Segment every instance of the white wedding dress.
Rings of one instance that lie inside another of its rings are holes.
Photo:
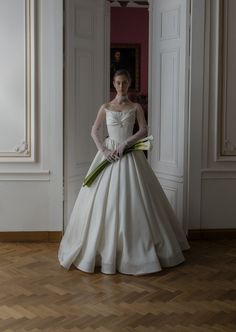
[[[179,264],[185,260],[182,251],[190,248],[188,241],[160,184],[142,151],[134,151],[123,156],[120,160],[113,162],[102,171],[90,187],[82,187],[79,193],[70,217],[69,223],[60,244],[58,255],[60,264],[67,269],[72,265],[83,271],[93,273],[96,266],[101,266],[101,272],[109,274],[120,273],[137,275],[156,272],[161,270],[165,267],[171,267]],[[137,110],[132,109],[128,111],[119,112],[106,110],[106,122],[109,135],[104,141],[107,148],[113,149],[128,137],[132,135]],[[102,152],[98,151],[89,169],[87,175],[92,170],[105,158]]]

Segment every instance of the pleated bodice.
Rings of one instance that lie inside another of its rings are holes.
[[[120,112],[116,111],[106,110],[106,120],[107,128],[110,139],[111,139],[118,143],[122,142],[130,136],[132,135],[134,126],[136,113],[136,109],[131,109],[128,111],[124,111]]]

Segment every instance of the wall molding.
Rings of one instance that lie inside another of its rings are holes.
[[[216,179],[214,180],[221,179],[236,179],[236,169],[202,169],[201,172],[201,176],[202,180],[209,179]]]
[[[218,54],[218,81],[217,120],[217,132],[219,137],[216,141],[217,146],[216,149],[216,161],[236,161],[236,147],[235,142],[233,142],[228,129],[228,123],[231,122],[230,117],[230,111],[227,100],[228,96],[228,63],[229,29],[229,0],[218,0],[218,4],[217,8],[218,12],[217,22]],[[233,111],[234,114],[234,108]]]
[[[161,71],[160,73],[162,82],[161,87],[161,93],[160,97],[162,113],[160,115],[160,121],[161,119],[159,130],[160,131],[159,138],[160,145],[159,146],[160,153],[159,154],[159,166],[164,169],[170,168],[171,174],[175,168],[178,174],[179,162],[179,139],[178,141],[180,122],[179,102],[178,91],[178,82],[180,82],[179,66],[180,60],[180,48],[178,47],[165,50],[164,45],[163,48],[160,52],[160,61]],[[163,42],[167,40],[174,39],[169,36],[176,36],[174,31],[168,35],[163,26],[160,31],[164,30],[167,35],[163,34],[160,38]],[[168,94],[165,88],[167,74],[169,79],[171,76],[174,81],[170,83]],[[160,15],[168,14],[164,11]],[[167,130],[167,126],[173,129],[171,130]],[[180,25],[179,21],[175,24]],[[170,131],[172,135],[170,138]],[[170,24],[169,21],[166,25]]]
[[[20,232],[22,231],[14,232],[0,232],[0,242],[47,242],[56,243],[60,242],[60,241],[62,237],[62,232],[60,231],[26,231]]]
[[[0,171],[0,181],[50,181],[50,178],[51,174],[50,170],[42,170],[40,171]]]
[[[19,162],[35,162],[35,92],[35,23],[36,19],[35,6],[35,0],[24,0],[24,30],[22,38],[24,39],[24,54],[25,54],[24,58],[25,70],[24,79],[22,83],[24,87],[24,101],[25,99],[24,115],[22,133],[22,137],[20,141],[15,144],[11,149],[7,148],[0,152],[0,162],[6,162],[10,163]]]

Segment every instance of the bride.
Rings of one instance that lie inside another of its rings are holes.
[[[170,267],[180,264],[185,260],[182,251],[190,248],[185,234],[159,182],[142,151],[133,151],[124,155],[125,149],[131,146],[138,140],[147,136],[147,125],[141,105],[130,101],[127,94],[131,81],[130,74],[125,70],[120,69],[115,73],[113,83],[117,93],[116,97],[108,103],[101,105],[91,131],[91,135],[98,149],[97,153],[88,170],[87,175],[106,159],[111,163],[104,169],[90,186],[81,187],[70,217],[69,223],[60,244],[58,255],[60,264],[68,270],[72,264],[83,272],[93,273],[96,266],[100,267],[102,273],[111,274],[118,272],[126,274],[139,275],[161,271],[164,267]],[[103,123],[106,123],[109,136],[105,140],[99,136]],[[139,126],[138,131],[133,135],[133,129],[136,118]]]

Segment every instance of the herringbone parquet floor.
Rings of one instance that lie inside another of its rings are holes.
[[[16,243],[0,243],[0,332],[42,332],[75,332],[79,331],[88,332],[92,331],[99,332],[230,332],[236,332],[236,240],[200,240],[190,241],[191,249],[185,252],[186,261],[178,266],[166,269],[158,273],[146,276],[128,276],[119,274],[111,276],[101,274],[98,270],[96,274],[87,274],[74,269],[68,272],[58,265],[57,252],[58,244]]]

